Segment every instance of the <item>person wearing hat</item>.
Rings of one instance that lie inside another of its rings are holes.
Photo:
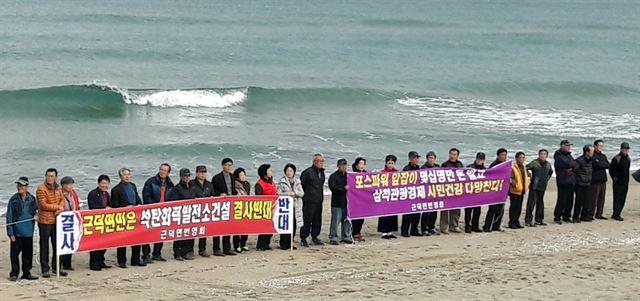
[[[159,166],[158,173],[154,176],[149,178],[145,182],[142,193],[143,204],[152,204],[166,201],[169,192],[174,186],[174,184],[170,178],[169,175],[171,171],[171,166],[167,163],[163,163]],[[153,252],[149,244],[142,245],[143,261],[147,264],[153,263],[153,261],[167,261],[161,256],[163,244],[163,242],[153,244]]]
[[[531,173],[531,182],[526,206],[525,225],[531,227],[548,225],[544,221],[544,195],[546,191],[548,183],[554,171],[551,165],[547,160],[549,150],[543,149],[538,150],[538,158],[530,162],[526,167]]]
[[[56,235],[56,218],[58,214],[64,211],[64,206],[65,198],[61,188],[57,181],[58,171],[54,168],[49,168],[45,173],[45,182],[38,186],[36,192],[38,207],[38,219],[40,258],[41,270],[43,279],[51,277],[51,272],[56,273],[57,262]],[[67,276],[67,273],[61,269],[58,274],[61,276]],[[51,263],[51,267],[49,264],[49,246],[51,246]]]
[[[64,211],[75,211],[80,210],[79,202],[79,198],[77,193],[74,188],[74,184],[75,182],[73,178],[68,176],[66,176],[61,179],[60,184],[61,184],[65,201],[64,202]],[[71,263],[72,261],[72,254],[66,254],[60,256],[62,268],[69,271],[73,271],[74,270]]]
[[[307,237],[311,235],[313,244],[320,246],[325,244],[317,237],[320,235],[322,223],[322,210],[324,198],[325,168],[324,170],[325,157],[321,154],[315,154],[313,157],[313,165],[302,172],[300,178],[304,192],[303,201],[303,226],[300,232],[301,244],[302,247],[308,247]]]
[[[183,168],[179,170],[180,182],[171,189],[167,197],[167,201],[175,201],[195,199],[195,195],[190,183],[190,178],[191,174],[189,169]],[[188,239],[186,240],[177,240],[173,242],[173,250],[174,258],[179,261],[188,260],[193,260],[194,258],[193,252],[194,252],[194,239]]]
[[[328,237],[331,245],[338,245],[339,241],[349,244],[353,244],[351,224],[347,217],[347,192],[348,188],[347,183],[347,160],[343,159],[339,159],[337,162],[337,170],[329,176],[329,187],[331,191],[331,219],[330,232]],[[341,226],[341,235],[338,235],[338,227]]]
[[[255,185],[254,189],[255,191],[255,195],[277,195],[277,192],[275,184],[273,181],[273,173],[270,164],[262,164],[258,169],[259,179]],[[258,236],[257,247],[258,250],[263,251],[271,250],[270,244],[273,234],[263,234]]]
[[[447,210],[441,211],[440,220],[440,225],[441,233],[448,234],[450,229],[453,233],[458,233],[462,232],[459,226],[459,221],[461,210],[459,209],[453,209],[451,210]],[[449,151],[449,159],[440,166],[448,168],[460,168],[464,167],[463,163],[458,160],[460,151],[456,148],[451,148]]]
[[[88,206],[89,210],[98,210],[111,208],[109,206],[109,201],[110,197],[108,192],[110,183],[110,178],[106,175],[103,174],[98,177],[98,187],[93,190],[89,193],[87,198]],[[89,252],[90,261],[89,259],[90,270],[96,271],[100,271],[103,269],[108,269],[112,267],[105,263],[105,259],[104,255],[106,252],[106,250],[95,250]]]
[[[498,204],[490,205],[487,211],[485,218],[485,222],[483,228],[483,232],[502,231],[501,227],[502,223],[502,219],[504,214],[504,203],[500,203]],[[496,159],[490,164],[489,168],[492,168],[507,161],[508,155],[507,149],[503,148],[499,148],[496,153]]]
[[[226,196],[237,195],[237,192],[235,188],[235,178],[233,175],[233,167],[234,163],[231,158],[225,158],[221,161],[222,171],[213,177],[211,181],[213,188],[213,196]],[[221,237],[219,236],[213,238],[213,252],[215,256],[223,256],[227,255],[231,256],[238,255],[232,249],[231,240],[231,236],[222,236],[222,250],[220,245],[221,241]]]
[[[6,228],[10,241],[10,259],[11,263],[10,280],[17,281],[20,269],[20,254],[22,259],[22,279],[31,280],[35,280],[39,278],[31,274],[33,251],[33,237],[35,222],[37,219],[37,205],[35,197],[29,193],[28,189],[29,181],[27,177],[20,177],[15,183],[17,188],[17,192],[10,199],[7,206],[6,217]]]
[[[403,214],[401,224],[401,234],[403,237],[418,236],[422,236],[422,233],[418,229],[420,221],[421,215],[420,213],[412,213],[408,214]],[[420,156],[417,151],[411,151],[408,154],[409,163],[403,168],[403,171],[419,170],[420,166],[419,162]]]
[[[421,214],[421,230],[423,235],[426,236],[436,235],[438,234],[435,230],[435,224],[437,220],[437,211],[430,212],[425,212]],[[426,160],[425,164],[423,164],[421,168],[424,169],[439,167],[440,165],[436,163],[437,157],[434,151],[429,151],[426,155]]]
[[[556,171],[557,193],[557,200],[554,212],[554,222],[557,224],[562,224],[562,222],[571,222],[571,214],[574,198],[574,190],[576,181],[575,170],[577,169],[578,165],[571,154],[571,148],[572,144],[567,140],[561,140],[560,147],[554,154],[554,166]]]
[[[476,206],[478,207],[465,208],[465,233],[482,232],[479,226],[479,221],[481,213],[481,206]],[[477,169],[486,169],[485,165],[486,155],[482,152],[477,152],[475,162],[466,167]]]
[[[628,191],[630,168],[630,162],[629,151],[630,147],[628,143],[624,141],[621,145],[619,154],[612,158],[609,171],[613,184],[613,211],[612,218],[619,221],[623,221],[621,214],[625,204]]]
[[[593,221],[595,216],[602,216],[605,201],[607,176],[607,170],[610,166],[610,163],[603,151],[604,151],[604,141],[600,139],[594,141],[594,152],[592,161],[593,167],[592,181],[588,193],[588,202],[584,208],[585,213],[581,221]]]
[[[202,198],[211,197],[213,194],[213,187],[211,182],[207,180],[207,169],[205,165],[200,165],[196,167],[196,175],[195,179],[191,180],[190,185],[194,192],[195,198]],[[198,239],[198,252],[200,256],[205,257],[210,257],[210,253],[206,250],[207,242],[207,238],[203,237]]]
[[[110,200],[110,207],[115,208],[119,208],[142,205],[142,201],[138,193],[137,186],[131,182],[132,174],[130,169],[126,168],[121,168],[118,172],[121,182],[111,189]],[[147,265],[141,258],[140,253],[141,249],[141,245],[131,246],[131,266],[139,266],[143,267]],[[127,268],[126,261],[126,247],[120,247],[116,249],[118,265],[121,268]]]

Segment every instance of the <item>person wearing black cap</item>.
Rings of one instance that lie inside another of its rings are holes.
[[[223,170],[212,178],[213,196],[226,196],[237,195],[237,192],[235,188],[235,179],[233,175],[233,167],[234,161],[230,158],[224,158],[221,163]],[[231,248],[231,236],[222,236],[222,252],[220,246],[220,236],[213,237],[213,251],[215,256],[220,256],[231,255],[229,256],[237,255]]]
[[[27,177],[21,177],[15,182],[17,191],[10,199],[7,206],[6,217],[6,228],[10,241],[10,258],[11,262],[10,281],[17,281],[20,269],[20,254],[22,259],[22,270],[23,274],[22,279],[31,280],[35,280],[39,278],[31,274],[33,251],[33,236],[35,225],[35,220],[37,220],[37,206],[36,199],[28,190],[29,181]]]
[[[191,180],[190,186],[193,190],[195,198],[202,198],[211,197],[213,193],[213,188],[211,182],[207,180],[207,169],[205,165],[200,165],[196,167],[196,175],[195,179]],[[206,250],[207,238],[203,237],[198,240],[198,252],[200,256],[205,257],[210,257],[210,253]]]
[[[604,141],[600,139],[594,141],[594,152],[592,161],[593,163],[593,172],[592,181],[588,193],[588,201],[585,207],[585,213],[583,216],[582,221],[593,221],[595,216],[602,216],[606,192],[607,170],[610,166],[610,162],[608,161],[607,156],[603,153],[604,149]]]
[[[110,207],[117,208],[142,205],[142,201],[139,196],[137,188],[135,184],[131,182],[132,175],[130,169],[126,168],[121,168],[118,172],[121,181],[116,186],[112,188],[110,198]],[[140,255],[141,245],[134,246],[131,246],[131,266],[146,266],[147,264],[142,261]],[[121,268],[127,268],[126,263],[126,247],[119,247],[117,250],[117,256],[118,266]]]
[[[423,235],[427,236],[439,234],[435,230],[435,224],[437,220],[437,210],[432,212],[426,212],[421,214],[421,230]],[[434,151],[429,151],[426,155],[426,163],[422,165],[421,169],[427,169],[437,167],[440,165],[436,163],[437,157]]]
[[[100,175],[98,178],[98,187],[93,190],[89,193],[87,198],[88,206],[89,210],[97,210],[110,208],[109,205],[109,198],[110,198],[108,190],[109,190],[110,178],[106,175]],[[90,266],[90,270],[99,271],[103,269],[107,269],[112,267],[105,263],[105,256],[106,250],[95,250],[89,252],[90,259],[89,264]]]
[[[273,181],[273,175],[271,167],[269,164],[262,164],[258,169],[258,174],[260,178],[256,184],[254,189],[256,195],[277,195],[276,187]],[[270,243],[273,235],[269,234],[263,234],[258,236],[257,247],[258,250],[263,251],[271,250]]]
[[[79,198],[77,193],[74,188],[74,179],[68,176],[66,176],[61,179],[61,184],[65,200],[63,204],[64,208],[64,211],[73,211],[80,210],[79,202]],[[74,270],[71,263],[72,261],[72,254],[66,254],[60,256],[61,264],[64,270],[72,271]]]
[[[448,234],[450,229],[453,233],[458,233],[462,232],[459,226],[459,221],[461,210],[459,209],[453,209],[451,210],[447,210],[441,211],[440,220],[440,229],[442,234]],[[451,148],[449,151],[449,159],[440,166],[447,168],[461,168],[464,166],[462,162],[458,160],[460,151],[456,148]]]
[[[364,223],[364,219],[354,219],[351,220],[353,239],[357,242],[362,242],[366,241],[362,237],[361,231]],[[358,173],[366,173],[366,159],[361,157],[357,157],[352,165],[352,171]]]
[[[575,223],[579,223],[583,220],[585,220],[590,213],[589,209],[587,208],[588,204],[588,198],[587,193],[592,182],[593,166],[592,158],[594,149],[592,145],[585,145],[583,148],[583,154],[575,160],[578,165],[576,170],[575,203],[572,222]]]
[[[328,237],[331,245],[338,245],[340,241],[349,244],[353,243],[352,239],[351,224],[347,217],[347,192],[348,188],[347,183],[347,161],[344,159],[338,159],[337,164],[338,170],[331,174],[329,178],[329,187],[332,193],[331,200],[331,223],[329,237]],[[341,235],[338,235],[338,227],[341,226]]]
[[[578,165],[571,154],[571,148],[572,144],[567,140],[562,140],[560,144],[561,147],[554,153],[554,166],[556,171],[557,193],[557,200],[554,212],[554,222],[557,224],[562,224],[562,222],[571,222],[571,213],[573,205],[574,190],[576,181],[575,170],[577,169]]]
[[[619,221],[623,221],[621,214],[625,204],[628,191],[630,168],[629,148],[630,149],[629,143],[625,142],[621,144],[621,148],[619,154],[612,159],[609,171],[613,184],[613,211],[612,218]]]
[[[551,165],[547,160],[548,152],[545,148],[538,151],[538,158],[527,164],[527,170],[530,170],[532,175],[529,193],[527,201],[525,219],[525,226],[534,227],[538,225],[543,226],[548,225],[543,221],[544,217],[544,195],[546,191],[548,183],[554,171]],[[535,218],[534,215],[534,209],[535,211]]]
[[[304,191],[303,202],[303,226],[300,232],[301,244],[302,247],[308,247],[307,237],[311,235],[313,244],[321,246],[325,244],[317,237],[320,235],[322,223],[322,211],[324,196],[325,171],[324,167],[325,157],[321,154],[315,154],[313,157],[313,165],[302,172],[300,179]]]
[[[387,216],[379,217],[378,222],[377,231],[382,233],[382,239],[394,239],[398,238],[393,233],[398,231],[398,219],[397,215]],[[390,154],[385,157],[385,166],[382,172],[388,173],[397,171],[395,165],[397,161],[397,156]]]
[[[180,179],[180,183],[171,189],[167,197],[167,201],[175,201],[195,199],[195,195],[194,191],[190,185],[190,178],[191,174],[189,169],[185,168],[181,168],[179,173]],[[174,258],[179,261],[188,260],[194,260],[193,250],[194,251],[194,239],[188,239],[186,240],[177,240],[173,242],[173,248]]]
[[[152,204],[166,201],[169,192],[174,186],[174,184],[170,178],[169,175],[171,171],[171,167],[168,163],[164,163],[159,166],[158,173],[154,176],[146,180],[142,192],[143,204]],[[146,244],[142,246],[143,259],[145,263],[149,264],[155,261],[166,261],[161,254],[163,243],[153,243],[153,251],[151,251],[150,245]]]
[[[237,193],[239,196],[251,194],[251,185],[247,178],[246,172],[244,168],[237,168],[233,173],[235,180],[235,186]],[[245,245],[248,239],[248,235],[233,235],[233,247],[236,253],[250,252],[250,249]]]
[[[403,237],[416,236],[422,236],[422,233],[418,229],[420,221],[421,215],[420,213],[411,213],[409,214],[405,214],[402,216],[401,229],[401,234]],[[420,168],[419,162],[420,156],[417,151],[411,151],[408,154],[409,163],[403,168],[403,171],[419,170]]]
[[[501,227],[503,214],[504,214],[504,203],[490,205],[487,212],[483,229],[484,232],[498,231],[502,231]],[[494,167],[498,165],[507,161],[508,152],[505,148],[501,148],[496,151],[497,158],[490,164],[490,168]]]
[[[465,233],[482,232],[479,226],[479,221],[481,213],[481,207],[479,206],[477,207],[465,208]],[[477,152],[475,162],[466,167],[477,169],[486,169],[485,165],[486,155],[482,152]]]

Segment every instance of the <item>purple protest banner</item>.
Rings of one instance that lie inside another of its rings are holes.
[[[348,173],[347,179],[348,187],[348,219],[377,217],[419,212],[437,211],[504,203],[509,190],[512,167],[512,162],[506,162],[489,169],[481,170],[469,168],[433,168],[408,171],[386,172]]]

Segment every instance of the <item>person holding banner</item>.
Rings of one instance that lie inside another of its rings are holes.
[[[91,210],[110,209],[109,204],[109,198],[110,198],[108,190],[109,189],[110,179],[107,175],[100,175],[98,178],[98,187],[93,190],[89,193],[87,198],[88,204],[88,208]],[[100,271],[103,269],[108,269],[112,267],[105,263],[105,259],[104,255],[106,252],[106,250],[96,250],[89,253],[90,259],[89,263],[90,265],[90,270],[95,271]]]
[[[165,201],[170,190],[175,186],[169,177],[171,170],[171,166],[167,163],[162,163],[159,168],[157,174],[146,181],[143,189],[142,196],[144,204],[153,204]],[[160,261],[162,262],[166,261],[161,254],[163,243],[154,243],[152,253],[150,245],[146,244],[142,246],[143,260],[146,264],[154,263],[152,261]]]
[[[273,176],[271,166],[268,164],[262,164],[258,169],[258,174],[260,178],[255,185],[255,195],[277,195],[276,187],[273,181]],[[271,239],[273,235],[271,234],[262,234],[258,235],[257,250],[262,251],[273,250],[270,246]]]
[[[190,170],[186,168],[182,168],[179,173],[180,179],[180,183],[171,189],[167,197],[167,201],[174,201],[195,199],[195,194],[190,184]],[[194,259],[194,239],[188,239],[186,240],[175,240],[173,243],[173,251],[174,257],[177,261],[190,260]]]
[[[235,179],[233,175],[233,160],[230,158],[224,158],[221,163],[223,170],[212,178],[213,196],[228,196],[237,194],[235,187]],[[220,240],[221,238],[218,236],[213,238],[213,250],[215,256],[223,256],[228,255],[233,256],[238,254],[231,250],[231,236],[222,236],[222,251],[221,252]]]
[[[113,208],[119,208],[142,205],[142,201],[139,196],[137,188],[135,184],[131,182],[131,176],[132,178],[131,170],[127,168],[121,168],[118,172],[121,182],[111,189],[111,193],[110,206]],[[140,255],[141,248],[140,244],[135,246],[131,246],[131,266],[146,266]],[[126,247],[119,247],[117,250],[117,256],[118,266],[121,268],[127,268],[126,261]]]
[[[623,221],[621,214],[625,204],[628,191],[630,168],[630,164],[629,151],[630,147],[627,142],[623,142],[621,145],[619,154],[612,159],[611,165],[609,171],[612,178],[613,186],[613,210],[612,219],[619,221]]]
[[[337,164],[338,170],[331,174],[329,178],[329,187],[332,193],[331,198],[331,221],[329,237],[329,241],[331,245],[338,245],[339,241],[348,244],[352,244],[353,242],[351,238],[352,234],[351,229],[351,224],[347,217],[347,192],[348,188],[347,183],[347,160],[343,159],[338,159]],[[341,235],[338,235],[338,227],[341,226]]]
[[[237,168],[234,172],[235,184],[237,195],[250,195],[251,189],[251,184],[247,181],[246,177],[246,173],[245,169],[241,168]],[[237,235],[233,237],[233,247],[236,253],[250,252],[250,249],[245,245],[248,239],[248,235]]]
[[[583,220],[586,220],[590,213],[588,201],[588,192],[592,181],[594,164],[593,166],[593,159],[594,147],[590,145],[585,145],[583,148],[583,154],[575,160],[579,167],[576,170],[575,202],[572,223],[579,223]]]
[[[442,234],[448,234],[450,229],[453,233],[460,233],[462,232],[459,226],[459,218],[461,213],[461,209],[454,209],[452,210],[447,210],[441,211],[440,220],[440,230]],[[460,151],[456,148],[451,148],[449,151],[449,159],[440,166],[447,168],[460,168],[464,167],[463,163],[458,160]]]
[[[435,224],[437,220],[437,211],[430,212],[425,212],[421,214],[421,230],[423,235],[428,236],[435,235],[439,234],[435,230]],[[440,165],[436,163],[437,157],[434,151],[429,151],[426,155],[426,164],[422,165],[421,169],[427,169],[436,167],[440,167]]]
[[[571,154],[571,148],[572,144],[567,140],[561,140],[560,147],[554,154],[554,165],[556,172],[556,180],[558,189],[556,205],[554,211],[554,222],[557,224],[562,224],[563,222],[571,222],[571,213],[573,205],[574,189],[575,183],[576,183],[575,170],[578,166]],[[595,217],[601,219],[607,219],[601,216],[600,217]]]
[[[302,209],[303,203],[302,198],[304,195],[304,191],[300,179],[296,177],[296,173],[297,167],[293,164],[289,163],[284,166],[284,176],[279,181],[277,185],[277,193],[281,196],[289,196],[293,198],[294,208],[293,234],[280,234],[280,248],[283,250],[287,250],[291,248],[296,232],[296,228],[301,228],[303,225],[303,214]],[[293,249],[297,249],[294,245]]]
[[[57,181],[58,171],[54,168],[48,168],[45,174],[45,182],[40,185],[36,191],[38,206],[38,224],[40,239],[40,259],[42,275],[43,278],[50,278],[51,275],[50,270],[55,274],[57,265],[56,232],[56,216],[60,213],[64,211],[64,205],[65,199],[61,188]],[[49,242],[52,248],[51,269],[49,265]],[[60,269],[58,274],[61,276],[67,276],[67,273]]]
[[[190,187],[192,187],[195,197],[196,198],[202,198],[211,197],[213,193],[213,188],[211,182],[207,180],[207,169],[205,165],[200,165],[196,167],[196,178],[190,182]],[[198,251],[199,255],[206,258],[211,256],[206,249],[206,244],[207,240],[206,237],[201,237],[198,242]]]
[[[10,281],[17,281],[20,269],[20,254],[22,259],[22,270],[23,274],[22,279],[29,280],[36,280],[39,278],[31,274],[33,254],[33,236],[35,224],[35,220],[37,220],[37,205],[35,197],[29,193],[28,189],[29,181],[27,177],[21,177],[15,182],[17,191],[10,199],[7,206],[6,217],[7,227],[6,225],[7,234],[10,239],[10,258],[11,264]]]
[[[322,223],[322,206],[324,199],[324,194],[325,172],[324,165],[325,159],[323,155],[319,154],[315,154],[313,158],[313,165],[302,172],[300,179],[304,191],[303,202],[303,226],[300,232],[301,242],[301,247],[309,247],[307,237],[311,235],[313,244],[320,246],[325,244],[317,237],[320,235]]]
[[[529,193],[527,201],[525,219],[525,225],[530,227],[541,226],[546,226],[547,224],[543,222],[544,216],[544,195],[549,181],[554,172],[550,164],[547,160],[548,152],[545,148],[538,151],[538,158],[527,164],[527,170],[530,170],[532,175]],[[535,211],[535,218],[534,215],[534,209]]]
[[[75,211],[80,210],[79,202],[79,198],[77,193],[74,188],[74,181],[72,177],[67,176],[62,178],[60,183],[62,187],[63,193],[65,199],[64,206],[64,211]],[[69,271],[73,271],[72,264],[72,254],[66,254],[60,256],[62,268]]]
[[[510,182],[509,197],[510,201],[509,214],[509,221],[508,225],[510,229],[519,229],[524,228],[520,223],[519,219],[521,215],[522,205],[527,188],[528,190],[529,180],[529,175],[524,164],[525,160],[525,156],[524,152],[516,152],[516,163],[512,165],[512,173]]]
[[[483,232],[479,225],[479,221],[481,213],[481,207],[479,206],[477,207],[465,208],[465,233],[479,232]],[[475,162],[466,167],[477,169],[486,169],[485,164],[486,155],[482,152],[477,152]]]
[[[418,231],[418,227],[420,222],[421,214],[419,213],[411,213],[407,214],[403,214],[402,218],[401,227],[401,234],[403,237],[418,236],[422,236],[422,233]],[[419,162],[420,156],[417,151],[411,151],[408,155],[409,162],[403,169],[403,171],[417,170],[421,169],[420,168]]]
[[[502,231],[501,227],[503,214],[504,214],[504,204],[500,204],[490,205],[487,212],[483,229],[484,232],[498,231]],[[491,168],[507,161],[508,153],[505,148],[501,148],[496,151],[497,156],[496,160],[490,164],[490,168]]]
[[[398,218],[396,214],[391,216],[387,216],[379,217],[378,222],[377,228],[378,232],[382,233],[382,239],[394,239],[398,238],[393,233],[398,231]],[[397,171],[395,165],[397,161],[397,156],[390,154],[385,157],[385,166],[382,172],[393,172]]]
[[[362,238],[361,231],[364,223],[364,219],[355,219],[351,220],[352,228],[352,233],[354,241],[361,242],[366,241]],[[361,157],[357,157],[352,165],[352,171],[360,173],[366,173],[366,159]]]

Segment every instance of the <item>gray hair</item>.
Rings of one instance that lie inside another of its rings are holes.
[[[127,172],[131,173],[131,170],[125,167],[124,167],[120,169],[119,169],[118,173],[119,177],[122,177],[125,172]]]

